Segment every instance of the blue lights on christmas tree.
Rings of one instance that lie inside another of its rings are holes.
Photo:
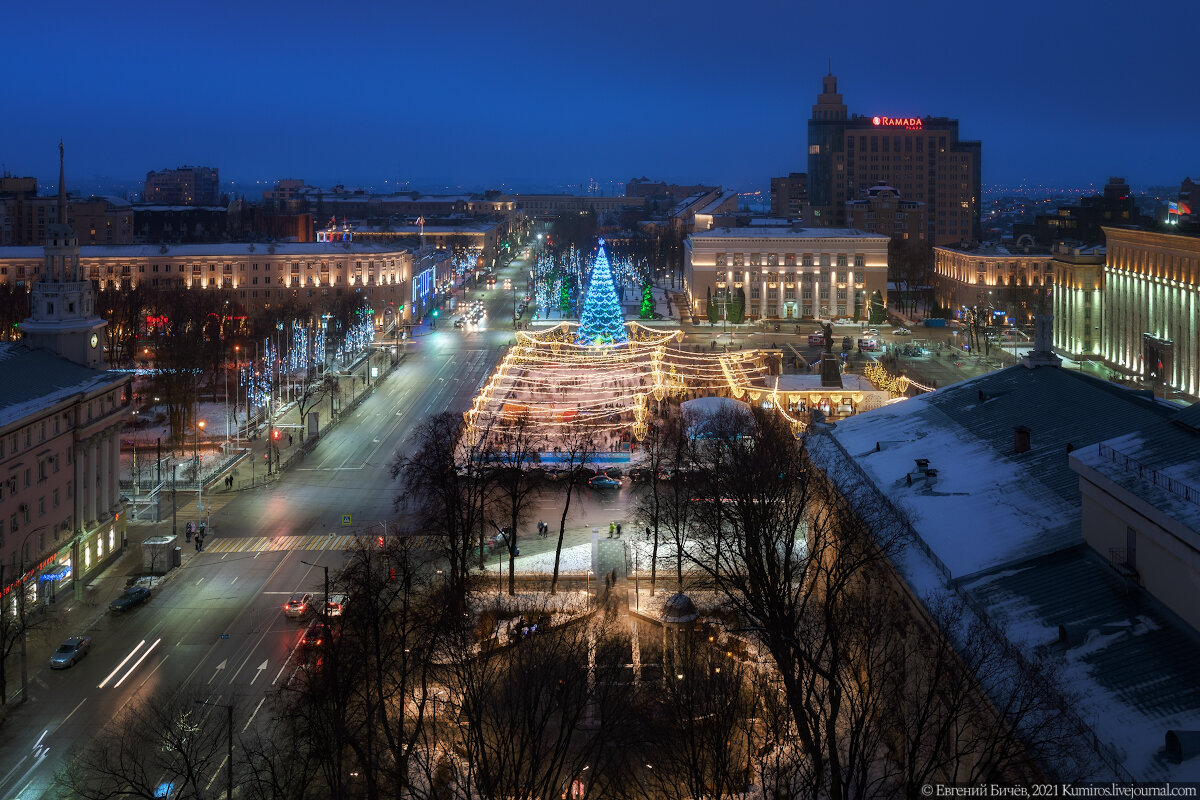
[[[579,326],[575,343],[586,346],[596,346],[625,344],[629,341],[613,282],[610,265],[601,239],[599,243],[599,250],[593,267]]]

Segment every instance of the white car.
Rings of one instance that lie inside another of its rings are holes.
[[[879,331],[874,328],[866,328],[861,332],[865,335],[871,336],[875,336],[879,335]]]
[[[896,328],[893,333],[894,335],[903,336],[911,335],[911,330],[904,328]]]

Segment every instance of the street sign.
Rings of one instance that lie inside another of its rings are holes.
[[[343,514],[341,517],[341,526],[350,526],[352,523],[352,514]]]

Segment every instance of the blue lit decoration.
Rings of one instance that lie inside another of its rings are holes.
[[[342,344],[336,349],[335,360],[345,363],[352,359],[353,355],[367,348],[375,339],[375,329],[372,309],[364,308],[356,312],[356,319],[350,327]]]
[[[626,344],[629,340],[616,294],[608,259],[601,238],[598,252],[594,263],[578,330],[575,343],[586,346],[600,346]]]

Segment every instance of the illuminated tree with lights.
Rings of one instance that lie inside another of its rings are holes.
[[[654,301],[652,288],[649,283],[644,283],[642,293],[642,299],[639,316],[643,319],[649,319],[653,317],[655,301]]]
[[[593,268],[576,339],[577,343],[585,346],[627,343],[628,338],[612,278],[609,262],[603,246],[603,240],[600,240],[599,250]]]

